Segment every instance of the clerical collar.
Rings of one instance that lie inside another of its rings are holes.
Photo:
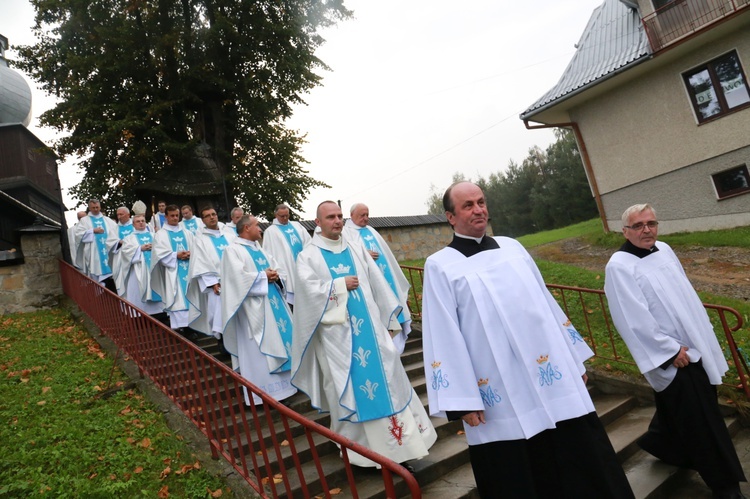
[[[237,237],[236,240],[237,241],[241,244],[246,246],[250,246],[254,248],[258,248],[258,244],[257,241],[253,241],[242,237]]]
[[[282,224],[277,218],[274,218],[272,225],[280,225],[284,226],[288,225],[289,221],[288,220],[286,224]]]
[[[221,235],[221,230],[219,229],[211,229],[207,227],[204,227],[204,231],[210,235],[219,236]]]
[[[336,253],[343,251],[343,247],[344,243],[343,239],[341,236],[336,240],[330,239],[326,237],[322,236],[322,234],[318,234],[318,237],[322,240],[326,247]]]
[[[454,232],[454,236],[465,239],[470,239],[476,241],[479,245],[484,237],[484,235],[480,237],[476,237],[464,235],[456,232]]]
[[[651,249],[646,249],[640,248],[634,245],[627,239],[624,244],[617,251],[622,251],[633,255],[639,258],[644,258],[660,250],[655,244]]]
[[[365,227],[359,226],[351,219],[348,219],[345,223],[345,227],[348,227],[356,230],[360,230],[364,228]]]
[[[162,227],[170,231],[178,232],[176,231],[181,231],[182,229],[179,225],[175,226],[168,224],[166,224]]]
[[[458,251],[468,258],[480,252],[488,250],[499,249],[499,245],[495,239],[486,235],[479,239],[472,237],[465,236],[455,233],[453,239],[448,246]]]

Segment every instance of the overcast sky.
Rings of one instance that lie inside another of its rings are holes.
[[[555,84],[569,62],[590,15],[603,0],[531,0],[526,2],[431,0],[345,0],[355,17],[323,32],[326,42],[317,55],[333,70],[324,74],[323,84],[305,97],[308,106],[299,106],[288,126],[308,135],[303,151],[310,175],[329,184],[332,188],[312,190],[303,206],[303,218],[313,218],[316,205],[326,199],[341,201],[346,216],[353,202],[368,203],[371,216],[425,215],[431,184],[443,191],[457,170],[474,179],[503,170],[511,159],[520,163],[534,144],[544,148],[554,139],[551,130],[527,131],[517,116]],[[0,6],[0,33],[8,37],[11,45],[32,44],[33,8],[24,0],[13,0]],[[34,118],[29,127],[43,141],[51,142],[55,131],[38,128],[38,115],[54,103],[27,78],[33,89]],[[78,182],[78,169],[72,161],[59,168],[64,191]],[[69,208],[77,204],[69,197],[64,198]],[[12,50],[7,55],[11,60],[17,56]]]

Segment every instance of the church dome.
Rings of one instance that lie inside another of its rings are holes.
[[[8,67],[7,62],[4,57],[4,51],[7,47],[7,39],[0,34],[0,124],[20,123],[27,127],[31,120],[32,104],[32,96],[30,87],[22,75],[16,71]]]

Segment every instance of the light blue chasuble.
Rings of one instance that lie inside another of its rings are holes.
[[[283,225],[276,225],[282,233],[290,246],[295,262],[300,252],[303,250],[303,245],[298,233],[291,224]]]
[[[168,230],[171,245],[173,252],[189,251],[187,240],[183,230],[175,231]],[[187,291],[188,280],[189,260],[179,260],[178,258],[177,269],[179,284],[181,288],[183,296],[185,296]]]
[[[118,225],[119,239],[124,241],[125,237],[126,237],[134,232],[134,228],[132,224],[127,224],[129,225]]]
[[[290,371],[291,367],[291,349],[293,334],[292,318],[290,316],[287,309],[283,305],[285,301],[281,294],[278,286],[274,283],[269,283],[268,290],[268,299],[272,309],[275,321],[287,354],[287,361],[272,373],[278,373]],[[269,266],[268,262],[262,252],[250,246],[244,245],[251,257],[258,271],[263,273]]]
[[[94,232],[94,243],[96,244],[99,255],[100,268],[98,272],[91,272],[92,274],[102,276],[107,275],[112,273],[112,270],[109,264],[108,257],[108,251],[106,243],[108,236],[107,227],[103,217],[90,217],[90,220],[94,229],[101,228],[105,231],[98,234]]]
[[[195,217],[192,218],[188,220],[183,219],[183,223],[185,227],[186,228],[193,234],[195,235],[199,229],[197,220],[199,220]]]
[[[395,281],[393,272],[386,258],[383,256],[376,263],[383,274],[389,286],[396,296],[399,297],[399,291]],[[384,254],[377,239],[367,227],[364,227],[358,230],[367,250],[376,252],[381,255],[385,255]],[[397,317],[399,323],[403,323],[405,320],[402,310]]]
[[[211,240],[220,260],[222,259],[224,249],[228,246],[227,242],[224,235],[221,235],[217,237],[209,234]]]
[[[141,246],[145,244],[153,244],[153,235],[151,232],[137,233],[136,236]],[[147,270],[151,268],[151,261],[152,251],[150,250],[142,251],[142,252]],[[162,300],[161,296],[157,293],[151,289],[152,301],[157,302],[163,301]]]
[[[396,412],[392,405],[376,335],[363,293],[359,288],[348,292],[347,308],[352,334],[352,360],[349,374],[356,402],[356,413],[360,422],[384,418],[392,415]],[[356,269],[348,247],[339,254],[321,248],[321,252],[333,278],[356,276]]]

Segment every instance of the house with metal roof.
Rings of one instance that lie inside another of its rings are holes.
[[[632,204],[650,202],[658,211],[661,233],[750,225],[750,144],[750,98],[747,76],[750,65],[750,0],[605,0],[593,13],[577,45],[575,54],[558,82],[519,116],[529,128],[567,127],[574,130],[590,184],[605,230],[621,230],[621,213]]]

